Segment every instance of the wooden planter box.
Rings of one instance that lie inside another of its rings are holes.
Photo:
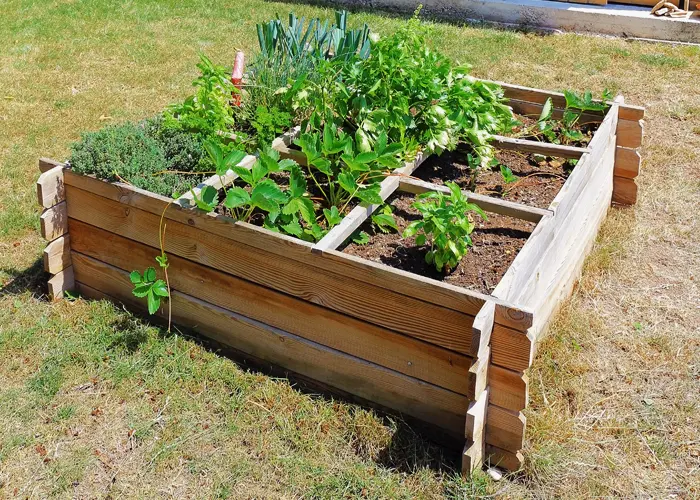
[[[129,271],[152,266],[159,247],[161,216],[166,225],[165,248],[169,256],[173,322],[194,330],[256,358],[436,426],[465,444],[463,466],[468,471],[488,459],[510,470],[519,468],[526,423],[522,411],[527,405],[527,375],[537,344],[554,312],[570,292],[611,202],[634,204],[644,109],[615,102],[606,113],[591,117],[602,122],[588,148],[574,148],[497,137],[499,147],[581,159],[547,211],[480,195],[469,196],[485,210],[538,223],[535,229],[492,295],[485,295],[349,255],[335,250],[377,207],[357,207],[321,241],[315,245],[219,215],[207,214],[189,207],[189,196],[174,200],[122,184],[112,184],[74,173],[56,161],[40,159],[39,202],[45,209],[41,217],[42,234],[50,242],[44,253],[50,294],[58,299],[69,289],[91,298],[107,298],[141,311],[145,305],[132,295]],[[561,114],[563,95],[504,84],[514,110],[525,114],[538,113],[548,96]],[[385,199],[397,190],[414,193],[445,188],[405,177],[389,176],[383,183],[381,195]],[[274,142],[282,154],[295,155],[288,147],[293,136],[292,132]],[[420,158],[400,170],[409,175],[424,159]],[[253,156],[243,161],[252,166]]]

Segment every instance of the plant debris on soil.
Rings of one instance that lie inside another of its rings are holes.
[[[484,220],[474,213],[475,228],[471,236],[473,244],[466,256],[461,261],[457,268],[446,274],[437,271],[434,266],[426,263],[425,257],[430,245],[416,246],[414,237],[402,239],[401,233],[413,221],[421,218],[420,213],[410,205],[417,199],[413,194],[400,194],[391,197],[388,202],[393,209],[399,232],[384,233],[373,230],[371,224],[365,223],[360,229],[370,234],[370,241],[365,245],[350,243],[342,250],[346,253],[378,262],[406,271],[487,294],[491,293],[501,279],[535,227],[534,223],[496,214],[488,214],[488,220]]]
[[[564,159],[556,158],[545,158],[540,155],[504,150],[496,150],[495,157],[499,163],[507,166],[518,179],[509,184],[504,181],[499,165],[483,170],[477,177],[475,192],[539,208],[548,208],[572,171]],[[413,175],[422,180],[441,185],[448,181],[453,181],[463,189],[469,189],[471,170],[467,164],[465,151],[459,149],[453,152],[446,152],[439,156],[434,155],[421,165]]]

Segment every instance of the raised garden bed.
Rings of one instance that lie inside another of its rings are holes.
[[[172,320],[247,354],[438,427],[458,439],[465,439],[464,466],[466,471],[486,460],[509,469],[519,468],[526,422],[521,412],[527,405],[527,375],[537,344],[554,312],[570,292],[611,201],[627,205],[635,202],[643,109],[616,102],[599,118],[601,123],[587,149],[570,148],[520,140],[496,139],[500,147],[521,153],[561,154],[580,159],[546,209],[513,202],[498,196],[472,194],[469,199],[494,216],[477,229],[492,235],[473,249],[458,278],[437,276],[410,257],[411,241],[400,243],[378,234],[368,247],[356,248],[345,240],[366,221],[374,207],[357,207],[316,245],[222,216],[188,208],[192,194],[174,200],[119,183],[112,184],[74,173],[59,162],[41,159],[38,186],[43,236],[50,242],[44,253],[51,295],[57,299],[70,289],[92,298],[107,298],[141,311],[145,305],[133,296],[129,270],[148,267],[159,250],[161,216],[167,225],[165,249],[169,253]],[[412,194],[446,188],[409,176],[421,174],[422,157],[382,183],[381,196],[405,210]],[[540,108],[548,97],[561,105],[561,94],[515,86],[503,85],[515,111]],[[283,155],[296,155],[288,148],[293,132],[274,142]],[[206,183],[217,186],[221,178],[213,177]]]

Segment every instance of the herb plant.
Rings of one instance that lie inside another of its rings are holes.
[[[431,248],[426,254],[425,259],[428,264],[434,265],[437,270],[447,272],[456,268],[472,244],[470,235],[475,227],[469,216],[472,211],[487,220],[486,215],[480,207],[468,201],[467,197],[454,182],[450,182],[445,185],[451,190],[449,195],[439,192],[430,192],[419,195],[412,206],[422,213],[422,219],[412,222],[403,232],[403,238],[416,236],[416,244],[421,246],[429,242]]]

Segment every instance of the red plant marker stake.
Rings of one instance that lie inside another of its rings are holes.
[[[244,68],[244,52],[238,50],[236,53],[231,79],[232,84],[240,91],[234,92],[232,96],[232,105],[239,107],[241,106],[241,92]]]

